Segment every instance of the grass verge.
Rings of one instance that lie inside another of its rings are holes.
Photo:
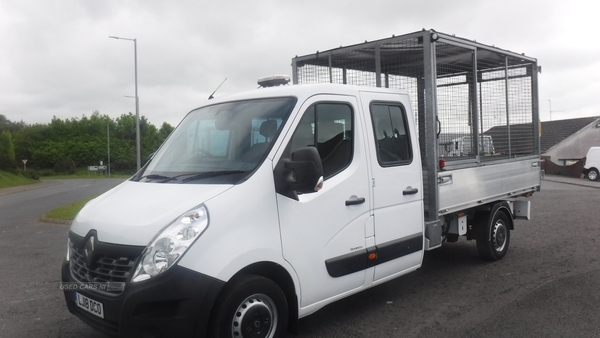
[[[86,203],[98,195],[95,195],[90,197],[80,200],[70,204],[65,205],[50,211],[43,216],[51,219],[69,221],[73,220],[79,211],[83,208]]]
[[[5,188],[23,185],[29,184],[38,183],[39,181],[28,178],[18,175],[2,171],[0,171],[0,189]]]

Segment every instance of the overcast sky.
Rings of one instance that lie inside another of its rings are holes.
[[[600,27],[595,1],[573,0],[502,0],[436,0],[376,0],[364,1],[344,0],[260,1],[238,0],[196,1],[132,0],[0,0],[0,113],[13,121],[24,121],[29,124],[50,122],[53,116],[63,119],[90,115],[95,109],[114,118],[129,112],[135,113],[135,100],[124,96],[134,96],[134,45],[132,41],[108,39],[113,36],[137,39],[138,87],[141,114],[159,127],[164,121],[176,125],[188,111],[202,104],[223,80],[228,78],[215,96],[256,88],[257,78],[275,74],[291,74],[291,58],[338,47],[414,32],[425,28],[470,39],[537,58],[543,71],[539,78],[540,116],[545,121],[550,119],[550,99],[553,120],[600,115],[600,43],[595,41]]]

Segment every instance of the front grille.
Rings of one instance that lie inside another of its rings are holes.
[[[104,283],[126,283],[129,279],[135,268],[135,263],[138,258],[124,257],[112,257],[109,255],[99,255],[91,265],[87,264],[84,255],[84,249],[76,246],[72,244],[70,254],[70,268],[72,276],[79,282]],[[103,294],[115,296],[119,295],[122,291],[111,290],[109,291],[91,289],[92,291]]]

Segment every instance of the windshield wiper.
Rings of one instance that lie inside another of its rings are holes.
[[[145,178],[151,180],[163,180],[158,183],[165,183],[172,180],[176,180],[179,177],[189,175],[194,175],[197,173],[184,173],[186,174],[182,174],[171,177],[156,174],[152,174],[144,176],[135,181],[138,181]]]
[[[164,183],[168,182],[172,180],[177,180],[179,177],[193,175],[180,181],[185,182],[201,179],[220,176],[224,175],[239,174],[246,173],[246,171],[238,170],[230,170],[226,171],[214,171],[198,173],[185,173],[170,177],[162,175],[154,174],[143,176],[134,181],[139,181],[143,179],[154,180],[163,180],[157,183]]]
[[[166,176],[154,174],[150,174],[150,175],[143,176],[139,178],[134,180],[135,182],[139,181],[143,179],[155,180],[160,179],[171,179],[171,178]]]
[[[215,177],[226,175],[239,174],[247,173],[247,171],[237,170],[229,170],[227,171],[213,171],[200,173],[193,176],[188,177],[182,180],[182,182],[187,182],[200,179]]]

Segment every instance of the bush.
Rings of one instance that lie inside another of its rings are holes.
[[[73,174],[77,173],[77,168],[76,170],[75,162],[71,160],[64,160],[66,161],[62,161],[55,163],[54,167],[54,171],[57,173],[68,174]]]
[[[22,175],[27,178],[29,178],[35,180],[39,180],[40,178],[40,176],[38,172],[34,169],[29,169],[29,170],[19,173]]]
[[[54,176],[57,174],[51,169],[38,169],[40,170],[36,170],[39,175],[39,176],[44,177],[50,176]]]

